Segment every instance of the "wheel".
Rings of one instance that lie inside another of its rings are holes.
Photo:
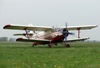
[[[64,45],[67,47],[70,47],[70,45],[68,44]]]
[[[56,46],[59,44],[55,43]]]
[[[51,46],[52,45],[48,44],[48,48],[51,48]]]

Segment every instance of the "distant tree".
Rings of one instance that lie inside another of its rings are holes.
[[[17,40],[14,38],[10,38],[9,41],[11,42],[15,42]]]
[[[8,37],[0,37],[0,41],[8,41]]]
[[[98,42],[95,40],[93,40],[93,42]]]

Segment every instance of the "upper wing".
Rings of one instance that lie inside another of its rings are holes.
[[[29,25],[17,25],[13,24],[9,24],[7,25],[6,25],[2,28],[5,29],[12,29],[19,30],[23,30],[27,29],[27,30],[40,31],[48,31],[53,29],[50,27],[37,26]]]
[[[91,29],[97,27],[99,25],[85,25],[81,26],[70,26],[66,29],[71,30],[80,30],[78,29],[82,30]]]
[[[52,31],[54,29],[51,27],[46,27],[40,26],[26,25],[20,25],[8,24],[10,25],[6,25],[2,28],[5,29],[12,29],[19,30],[23,30],[27,29],[27,30],[40,31]],[[68,28],[66,29],[71,30],[76,30],[81,29],[79,30],[91,29],[97,27],[97,25],[86,25],[84,26],[68,26]],[[63,29],[62,27],[61,29]]]

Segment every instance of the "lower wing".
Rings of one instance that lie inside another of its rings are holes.
[[[42,40],[38,39],[27,39],[19,38],[17,39],[16,40],[16,41],[27,42],[36,42],[45,43],[49,44],[50,42],[50,40],[40,39]],[[64,42],[70,42],[83,41],[89,39],[89,37],[84,37],[86,38],[82,38],[70,39]],[[61,43],[59,42],[54,42],[57,43]],[[61,42],[63,42],[62,40]]]
[[[71,42],[82,41],[89,39],[89,37],[83,37],[85,38],[82,38],[70,39],[65,42]]]

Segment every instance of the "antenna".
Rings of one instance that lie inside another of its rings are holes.
[[[56,24],[56,28],[58,28],[57,22]]]
[[[67,28],[68,24],[69,23],[65,22],[65,28]]]

